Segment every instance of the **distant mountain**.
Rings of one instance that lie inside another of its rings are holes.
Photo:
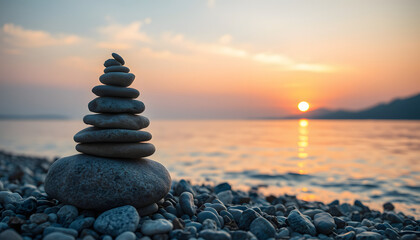
[[[285,118],[290,119],[300,118],[319,119],[420,119],[420,94],[414,96],[406,98],[400,99],[395,99],[388,103],[382,103],[369,108],[357,111],[339,110],[318,109],[305,113],[288,117]]]
[[[11,115],[0,114],[0,120],[62,120],[69,119],[69,117],[62,115],[45,114],[31,115],[21,115],[9,114]]]

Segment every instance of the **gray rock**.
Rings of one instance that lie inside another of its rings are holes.
[[[217,215],[214,213],[210,211],[201,211],[197,216],[198,221],[201,223],[203,223],[206,219],[210,219],[216,222],[219,228],[220,226],[221,228],[221,224],[219,219]]]
[[[130,69],[124,66],[110,66],[104,69],[104,73],[113,72],[120,72],[129,73]]]
[[[184,192],[180,195],[179,200],[179,201],[182,211],[191,217],[196,213],[196,207],[194,204],[194,199],[193,195],[189,192]]]
[[[217,194],[223,191],[230,190],[232,189],[230,184],[225,182],[224,183],[218,184],[218,185],[214,187],[214,192]]]
[[[247,232],[242,230],[231,231],[231,236],[232,240],[257,240],[257,239],[251,232]]]
[[[128,206],[124,206],[111,209],[99,215],[94,224],[94,229],[101,233],[110,235],[114,237],[122,233],[127,231],[134,232],[138,226],[140,218],[138,214],[136,209],[132,206],[126,205]]]
[[[288,225],[296,232],[304,234],[309,234],[313,236],[317,235],[316,234],[316,230],[315,227],[310,220],[305,217],[299,210],[295,209],[290,212],[290,213],[287,218]]]
[[[138,90],[131,88],[103,85],[98,85],[100,86],[95,86],[92,90],[93,93],[98,96],[103,97],[113,97],[132,98],[137,98],[140,94]]]
[[[0,194],[0,203],[4,206],[6,206],[8,204],[14,204],[19,202],[23,199],[22,198],[18,193],[13,193],[9,191],[1,191]]]
[[[145,110],[145,106],[143,102],[136,100],[124,98],[108,97],[98,97],[89,102],[88,107],[91,112],[100,113],[131,113],[136,114],[141,113]]]
[[[276,234],[276,231],[272,224],[269,221],[262,217],[257,217],[250,225],[250,231],[260,240],[264,240],[270,238],[274,238]]]
[[[309,216],[312,220],[316,214],[320,213],[324,213],[324,211],[320,209],[309,209],[302,212],[302,214],[306,216]]]
[[[45,222],[48,221],[48,215],[44,213],[35,213],[30,216],[30,221],[31,223],[40,224]]]
[[[403,223],[404,221],[404,219],[400,216],[397,214],[393,212],[388,212],[386,216],[387,219],[392,223]]]
[[[239,229],[248,231],[250,224],[257,218],[262,216],[252,209],[248,209],[242,212],[238,225]]]
[[[155,152],[155,148],[153,144],[149,143],[81,143],[76,146],[76,150],[83,153],[101,157],[114,158],[129,158],[136,159],[145,157],[150,156]]]
[[[87,143],[104,142],[127,142],[125,143],[134,142],[139,142],[151,140],[152,136],[149,132],[123,129],[105,129],[93,127],[88,127],[78,132],[74,137],[75,142]]]
[[[341,234],[336,237],[336,239],[341,240],[353,240],[355,238],[356,234],[354,231],[349,231],[349,232]]]
[[[90,228],[94,223],[95,222],[95,218],[91,217],[86,217],[88,218],[82,218],[74,220],[69,226],[69,228],[74,229],[79,232],[86,228]]]
[[[122,65],[126,64],[125,63],[124,59],[118,54],[116,53],[112,53],[112,57],[116,60]]]
[[[117,72],[109,72],[102,75],[101,75],[99,79],[101,83],[108,85],[118,86],[127,87],[131,85],[135,78],[135,75],[131,73]]]
[[[136,240],[136,235],[132,232],[129,231],[122,233],[119,235],[118,236],[115,240]]]
[[[47,235],[42,239],[45,240],[75,240],[75,237],[74,237],[70,235],[68,235],[64,233],[58,232],[55,232],[51,233]]]
[[[76,207],[71,205],[63,205],[65,206],[61,207],[59,211],[57,212],[58,222],[64,226],[68,226],[78,215],[78,211]]]
[[[70,236],[76,237],[78,236],[78,232],[76,230],[67,228],[59,227],[50,227],[52,226],[45,228],[43,233],[44,235],[44,236],[54,232],[58,232],[63,233],[67,235],[72,235]]]
[[[159,163],[148,159],[139,159],[135,161],[131,160],[102,158],[83,154],[79,154],[59,159],[54,162],[49,169],[45,182],[45,190],[49,196],[65,203],[71,204],[80,208],[85,209],[105,210],[116,207],[126,205],[131,205],[137,208],[144,207],[157,202],[165,196],[169,192],[171,184],[171,178],[166,168]]]
[[[119,128],[126,129],[137,130],[148,127],[150,123],[149,119],[143,116],[136,115],[130,114],[93,114],[87,115],[83,118],[84,123],[92,125],[96,127],[103,128]]]
[[[104,64],[105,67],[114,66],[120,66],[121,64],[121,63],[114,59],[109,59],[105,61]]]
[[[180,195],[184,192],[189,192],[194,196],[196,194],[192,187],[188,182],[183,179],[181,179],[177,184],[175,189],[175,193],[176,195]]]
[[[382,238],[382,237],[379,233],[373,232],[369,232],[365,231],[365,232],[360,233],[356,235],[356,240],[381,240]]]
[[[231,240],[231,237],[227,232],[223,231],[218,231],[207,229],[208,230],[204,230],[199,233],[199,237],[200,237],[206,240]]]
[[[222,203],[226,205],[228,204],[232,204],[233,198],[234,198],[231,190],[226,190],[224,191],[223,191],[217,194],[217,196]]]
[[[389,239],[394,240],[398,240],[400,237],[398,233],[391,228],[389,228],[385,230],[385,234]]]
[[[152,204],[141,208],[137,208],[138,212],[140,216],[147,216],[152,214],[158,211],[159,208],[157,204],[155,203]]]
[[[171,222],[165,219],[159,219],[155,220],[149,220],[144,222],[141,226],[141,231],[143,234],[151,236],[157,234],[161,234],[166,233],[172,230],[173,226]]]
[[[391,202],[387,202],[383,204],[383,207],[385,211],[392,211],[396,208],[394,206]]]
[[[415,234],[406,234],[404,235],[399,239],[404,240],[415,240],[417,239],[417,235]]]
[[[206,219],[203,221],[202,228],[204,229],[208,229],[217,230],[217,224],[214,220],[210,219]]]
[[[314,216],[314,224],[319,233],[326,234],[324,235],[329,235],[334,229],[336,227],[335,222],[333,218],[329,213],[323,212],[324,213],[319,213]]]
[[[22,240],[22,238],[15,230],[11,229],[7,229],[0,233],[0,240]]]

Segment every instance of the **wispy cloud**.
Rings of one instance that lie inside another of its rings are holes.
[[[33,30],[25,29],[21,26],[15,25],[12,23],[3,24],[2,31],[5,35],[4,40],[5,42],[15,47],[24,48],[33,48],[49,46],[60,45],[71,45],[79,43],[83,39],[77,35],[59,34],[52,34],[48,32],[39,30]]]
[[[128,49],[133,47],[137,42],[149,43],[152,41],[151,37],[145,32],[141,29],[144,24],[150,24],[152,20],[149,18],[147,18],[143,21],[136,21],[131,23],[127,25],[115,24],[111,24],[105,27],[101,27],[98,29],[99,33],[103,35],[107,40],[98,42],[97,46],[101,48],[116,49]]]
[[[289,71],[327,72],[332,72],[336,70],[335,67],[326,64],[310,63],[301,62],[283,54],[262,52],[252,52],[242,48],[234,46],[232,43],[233,37],[227,33],[219,38],[217,43],[202,43],[187,39],[183,34],[177,34],[167,33],[162,36],[164,40],[178,47],[184,48],[190,51],[204,53],[217,54],[232,57],[244,58],[253,61],[264,64],[278,66],[280,70]]]

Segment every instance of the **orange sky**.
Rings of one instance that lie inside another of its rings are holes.
[[[321,1],[317,3],[310,1],[283,2],[275,1],[240,3],[233,1],[187,1],[180,4],[168,3],[162,8],[163,2],[148,3],[129,1],[123,6],[116,3],[101,4],[93,1],[81,7],[77,2],[67,3],[54,3],[42,1],[36,3],[23,3],[0,1],[0,101],[1,113],[20,114],[53,113],[79,117],[87,112],[87,104],[94,96],[89,89],[99,83],[98,78],[103,72],[102,64],[115,50],[125,58],[127,65],[136,76],[133,86],[141,91],[140,99],[146,103],[148,115],[159,118],[248,118],[289,115],[297,112],[296,104],[303,100],[308,101],[313,109],[320,107],[358,109],[398,97],[404,97],[420,92],[420,30],[419,1]]]

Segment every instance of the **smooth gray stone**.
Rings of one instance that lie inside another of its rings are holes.
[[[315,227],[310,220],[303,215],[299,210],[296,209],[291,211],[287,218],[287,222],[290,227],[291,227],[293,231],[304,234],[309,234],[315,237],[316,233],[316,229]]]
[[[134,160],[118,159],[111,159],[82,154],[79,154],[59,159],[51,165],[45,180],[45,190],[48,195],[64,203],[73,205],[83,209],[92,209],[101,211],[125,205],[131,205],[137,208],[141,208],[157,202],[165,196],[169,192],[171,184],[171,178],[166,168],[159,163],[148,159],[138,159]]]
[[[123,65],[125,64],[125,62],[123,58],[118,54],[116,53],[112,53],[112,57],[117,61]]]
[[[76,145],[76,150],[83,153],[87,154],[101,157],[118,158],[131,158],[133,159],[146,157],[151,155],[155,152],[155,148],[153,144],[149,143],[81,143]]]
[[[120,66],[121,64],[121,63],[114,59],[109,59],[105,61],[104,64],[105,67],[114,66]]]
[[[136,130],[142,129],[148,127],[150,123],[149,119],[143,116],[136,115],[130,114],[93,114],[87,115],[83,118],[84,123],[92,125],[96,127],[103,128],[118,128]]]
[[[158,219],[156,220],[149,220],[144,222],[141,226],[141,232],[145,235],[151,236],[157,234],[163,234],[168,232],[172,230],[173,226],[173,224],[169,221],[165,219]]]
[[[95,95],[102,97],[112,97],[131,98],[137,98],[139,95],[139,91],[135,89],[122,87],[103,85],[98,85],[93,88],[92,91]]]
[[[101,83],[108,85],[112,85],[117,86],[127,87],[131,85],[135,78],[135,75],[131,73],[117,72],[109,72],[102,75],[101,75],[99,79]]]
[[[7,229],[0,233],[0,239],[9,240],[22,240],[22,237],[13,229]]]
[[[42,239],[44,240],[72,240],[76,239],[72,236],[64,233],[58,232],[55,232],[51,233],[47,235]]]
[[[147,141],[151,139],[152,135],[148,132],[144,131],[140,131],[123,129],[105,129],[93,127],[88,127],[78,132],[74,137],[74,141],[83,143],[114,142],[127,142],[125,143]]]
[[[199,233],[199,237],[208,240],[231,240],[231,236],[226,231],[218,230],[219,231],[214,230],[206,229],[208,230],[204,230]]]
[[[140,216],[147,216],[152,214],[158,211],[159,209],[158,205],[155,203],[152,204],[141,208],[137,208],[137,210]]]
[[[128,206],[124,206],[111,209],[99,215],[94,224],[94,229],[101,233],[110,235],[114,237],[122,233],[127,231],[134,232],[138,226],[140,218],[138,214],[136,209],[132,206],[126,205]]]
[[[180,195],[179,199],[179,203],[181,208],[183,212],[191,217],[194,216],[196,212],[196,208],[197,208],[194,203],[194,199],[193,195],[189,192],[184,192]]]
[[[329,213],[323,212],[324,213],[319,213],[314,216],[314,224],[319,233],[326,234],[324,235],[328,235],[337,227],[333,218]]]
[[[135,234],[133,232],[127,231],[128,232],[121,233],[120,236],[119,234],[115,240],[136,240],[137,238]]]
[[[113,72],[120,72],[129,73],[130,69],[128,67],[122,66],[110,66],[104,69],[104,73]]]
[[[272,224],[269,221],[262,217],[257,217],[250,225],[250,231],[259,239],[263,239],[274,238],[276,234],[276,231]]]
[[[89,110],[96,113],[131,113],[136,114],[141,113],[145,110],[145,106],[143,102],[137,100],[121,98],[109,97],[98,97],[91,101],[88,105]]]

